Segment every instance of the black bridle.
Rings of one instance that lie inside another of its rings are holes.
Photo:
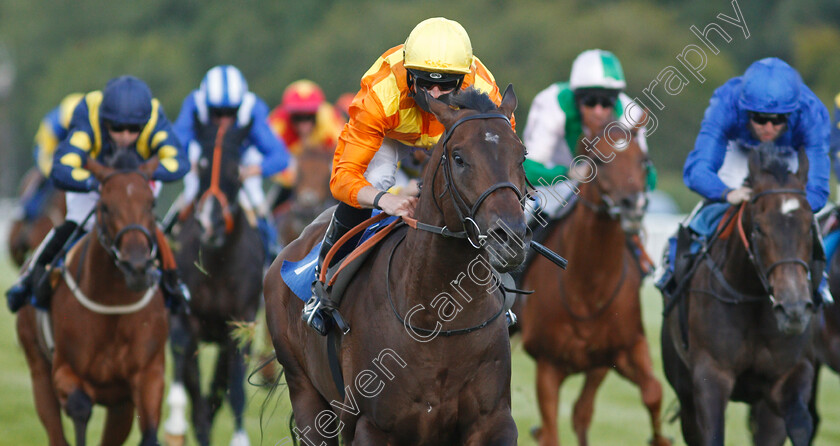
[[[809,264],[801,259],[797,258],[787,258],[776,261],[764,269],[757,249],[755,224],[749,234],[749,243],[746,236],[743,232],[743,227],[740,212],[737,222],[742,240],[749,258],[755,269],[764,290],[770,297],[771,301],[774,300],[772,286],[769,282],[769,276],[774,269],[779,266],[785,264],[792,264],[801,265],[805,270],[810,284],[811,281],[811,269]],[[750,201],[751,206],[755,204],[759,198],[770,195],[781,194],[793,194],[805,197],[807,192],[799,189],[771,189],[759,193],[753,196]]]
[[[456,121],[445,133],[441,141],[443,153],[432,177],[432,193],[435,194],[434,187],[436,177],[439,169],[442,165],[445,184],[443,192],[436,196],[441,199],[448,191],[452,199],[458,217],[464,231],[456,232],[450,231],[446,226],[438,227],[417,222],[417,228],[449,237],[464,238],[475,248],[480,248],[483,242],[488,236],[482,233],[474,217],[482,203],[494,192],[501,189],[509,189],[513,190],[521,204],[523,195],[517,186],[508,181],[496,183],[484,191],[471,206],[464,199],[454,184],[446,146],[456,128],[464,122],[477,119],[502,119],[510,125],[509,117],[499,113],[480,113],[463,117]],[[435,203],[442,214],[443,211],[435,199]]]
[[[97,238],[100,243],[113,259],[118,268],[124,272],[131,272],[130,262],[126,261],[123,257],[119,248],[121,240],[125,234],[131,231],[140,231],[145,237],[150,246],[150,253],[145,262],[145,269],[152,267],[157,257],[158,246],[155,238],[146,226],[138,224],[130,224],[123,227],[112,238],[108,233],[107,228],[102,218],[96,218],[97,230]],[[102,186],[113,177],[118,174],[135,173],[141,176],[145,182],[149,182],[149,178],[141,172],[133,170],[119,171],[113,172],[105,177],[101,182]]]

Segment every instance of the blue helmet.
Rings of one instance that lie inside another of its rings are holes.
[[[231,65],[220,65],[210,69],[205,76],[200,85],[200,91],[204,94],[208,108],[238,108],[241,104],[245,95],[248,91],[248,87],[247,82],[239,70],[235,67]]]
[[[747,70],[742,78],[742,89],[739,104],[742,109],[764,113],[790,113],[799,108],[800,87],[802,80],[797,71],[783,61],[777,58],[765,58],[753,63]]]
[[[152,109],[152,95],[149,87],[141,80],[131,75],[125,75],[110,80],[105,87],[102,102],[99,109],[101,118],[108,121],[119,124],[144,125],[150,120]]]

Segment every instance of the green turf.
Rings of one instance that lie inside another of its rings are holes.
[[[0,407],[0,445],[46,444],[46,437],[35,411],[27,366],[14,331],[14,318],[3,308],[0,312]],[[645,445],[650,437],[649,421],[638,391],[632,384],[611,373],[606,379],[597,396],[595,414],[590,434],[590,443],[597,445]],[[534,363],[522,349],[516,336],[513,341],[513,373],[512,382],[513,414],[520,431],[520,445],[534,445],[528,431],[539,422],[534,386]],[[263,420],[262,442],[260,434],[260,411],[267,394],[263,389],[247,386],[248,400],[246,427],[253,444],[282,445],[288,436],[289,401],[286,393],[275,395]],[[840,445],[840,405],[833,403],[840,400],[840,388],[837,376],[825,371],[821,378],[819,407],[823,418],[816,445]],[[649,286],[643,290],[644,318],[656,372],[665,390],[663,407],[668,408],[675,402],[675,396],[665,381],[661,368],[658,339],[661,306],[658,293]],[[570,413],[582,383],[581,376],[567,380],[561,391],[561,440],[565,445],[576,444],[571,428]],[[727,413],[727,445],[750,444],[745,424],[746,406],[732,403]],[[225,406],[219,416],[213,435],[213,444],[224,445],[229,443],[233,425],[229,408]],[[97,444],[102,428],[104,409],[96,408],[88,430],[88,442]],[[13,279],[14,272],[5,258],[0,260],[0,285],[4,291]],[[207,347],[201,350],[201,361],[207,371],[215,356],[215,348]],[[677,440],[676,444],[683,444],[679,430],[679,423],[665,424],[665,434]],[[137,444],[140,438],[136,425],[127,444]],[[65,418],[65,433],[72,439],[72,427]],[[158,438],[163,439],[162,430]],[[189,444],[195,444],[191,437]]]

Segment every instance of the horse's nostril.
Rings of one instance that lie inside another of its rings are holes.
[[[774,313],[779,313],[784,314],[786,313],[785,309],[783,305],[778,303],[773,305],[773,309]]]
[[[809,301],[810,302],[806,302],[805,306],[805,310],[808,312],[812,312],[814,311],[814,307],[813,303]]]
[[[507,243],[510,239],[510,238],[507,232],[500,228],[496,228],[492,230],[491,229],[491,234],[490,234],[492,238],[502,243]]]

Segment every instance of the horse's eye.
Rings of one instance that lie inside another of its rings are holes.
[[[103,204],[101,205],[100,206],[100,210],[103,214],[107,214],[109,212],[107,206]]]
[[[463,159],[460,155],[460,154],[455,153],[457,154],[452,155],[455,162],[458,166],[463,166],[465,163]]]
[[[758,224],[754,224],[753,227],[753,232],[757,235],[763,236],[764,234],[763,230],[761,228]]]

